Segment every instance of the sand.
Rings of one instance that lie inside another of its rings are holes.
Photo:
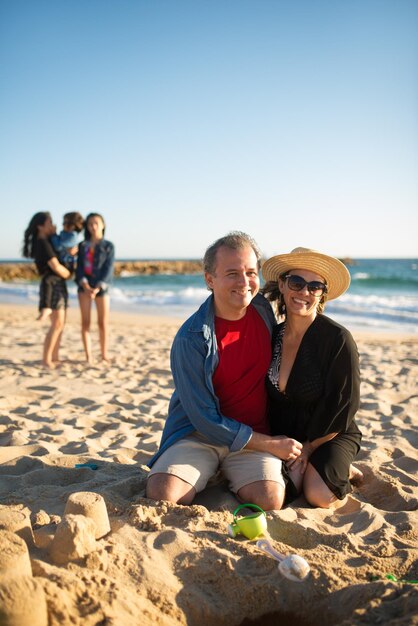
[[[0,559],[0,623],[36,626],[104,626],[281,624],[310,625],[392,624],[405,626],[418,623],[418,587],[406,581],[418,580],[418,462],[417,455],[418,433],[418,337],[356,335],[361,358],[362,398],[358,419],[365,440],[357,464],[366,477],[362,485],[354,489],[343,506],[335,510],[312,509],[301,497],[282,511],[267,513],[269,538],[276,549],[285,554],[298,554],[307,560],[312,572],[303,584],[284,579],[275,561],[242,536],[228,537],[227,526],[238,503],[223,483],[215,484],[198,496],[195,504],[187,508],[144,498],[148,460],[157,448],[173,387],[169,366],[169,349],[180,320],[112,313],[111,321],[111,366],[85,366],[79,335],[78,311],[71,309],[63,341],[62,368],[50,372],[40,366],[41,345],[47,327],[35,321],[35,308],[0,305],[0,530],[0,554],[6,554],[4,567]],[[70,494],[96,493],[104,499],[111,530],[96,532],[95,513],[64,512]],[[97,468],[75,466],[92,462]],[[17,558],[25,565],[14,568]],[[386,579],[392,573],[399,581]]]

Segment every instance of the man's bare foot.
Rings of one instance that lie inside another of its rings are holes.
[[[52,309],[48,308],[43,308],[45,309],[42,309],[38,317],[37,316],[37,321],[44,321],[48,319],[51,315],[52,313]]]
[[[350,464],[349,480],[351,484],[357,487],[361,485],[362,484],[364,479],[364,475],[362,471]]]

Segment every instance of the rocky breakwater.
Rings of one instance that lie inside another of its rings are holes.
[[[114,271],[116,277],[122,276],[143,275],[172,274],[200,274],[204,271],[200,260],[145,260],[143,261],[116,261]],[[34,263],[16,263],[0,263],[0,281],[9,282],[26,280],[33,281],[39,278]],[[345,257],[342,261],[347,265],[355,265],[355,261]]]
[[[162,274],[197,274],[202,272],[202,262],[198,260],[154,260],[150,261],[119,261],[115,263],[115,276],[124,276],[141,274],[145,275]]]
[[[175,260],[171,261],[163,260],[143,261],[115,261],[115,276],[143,275],[164,274],[196,274],[202,272],[202,263],[198,260]],[[34,263],[15,263],[0,263],[0,281],[11,282],[25,280],[33,281],[39,278]]]

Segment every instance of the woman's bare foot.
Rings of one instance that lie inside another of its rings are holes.
[[[51,315],[52,313],[52,309],[48,308],[43,308],[45,309],[42,309],[38,317],[37,316],[37,321],[44,321],[48,319]]]
[[[357,487],[361,485],[362,484],[364,479],[364,475],[362,471],[350,464],[349,480],[351,484]]]
[[[52,370],[56,369],[56,366],[54,362],[50,361],[42,361],[42,366],[46,369]]]

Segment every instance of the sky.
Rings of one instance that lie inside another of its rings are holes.
[[[66,211],[99,212],[106,218],[106,237],[115,243],[117,259],[200,258],[208,245],[231,230],[244,230],[256,239],[265,256],[287,252],[300,245],[341,257],[418,257],[418,1],[405,0],[0,0],[0,252],[0,259],[19,259],[24,230],[35,212],[50,211],[59,231]]]

